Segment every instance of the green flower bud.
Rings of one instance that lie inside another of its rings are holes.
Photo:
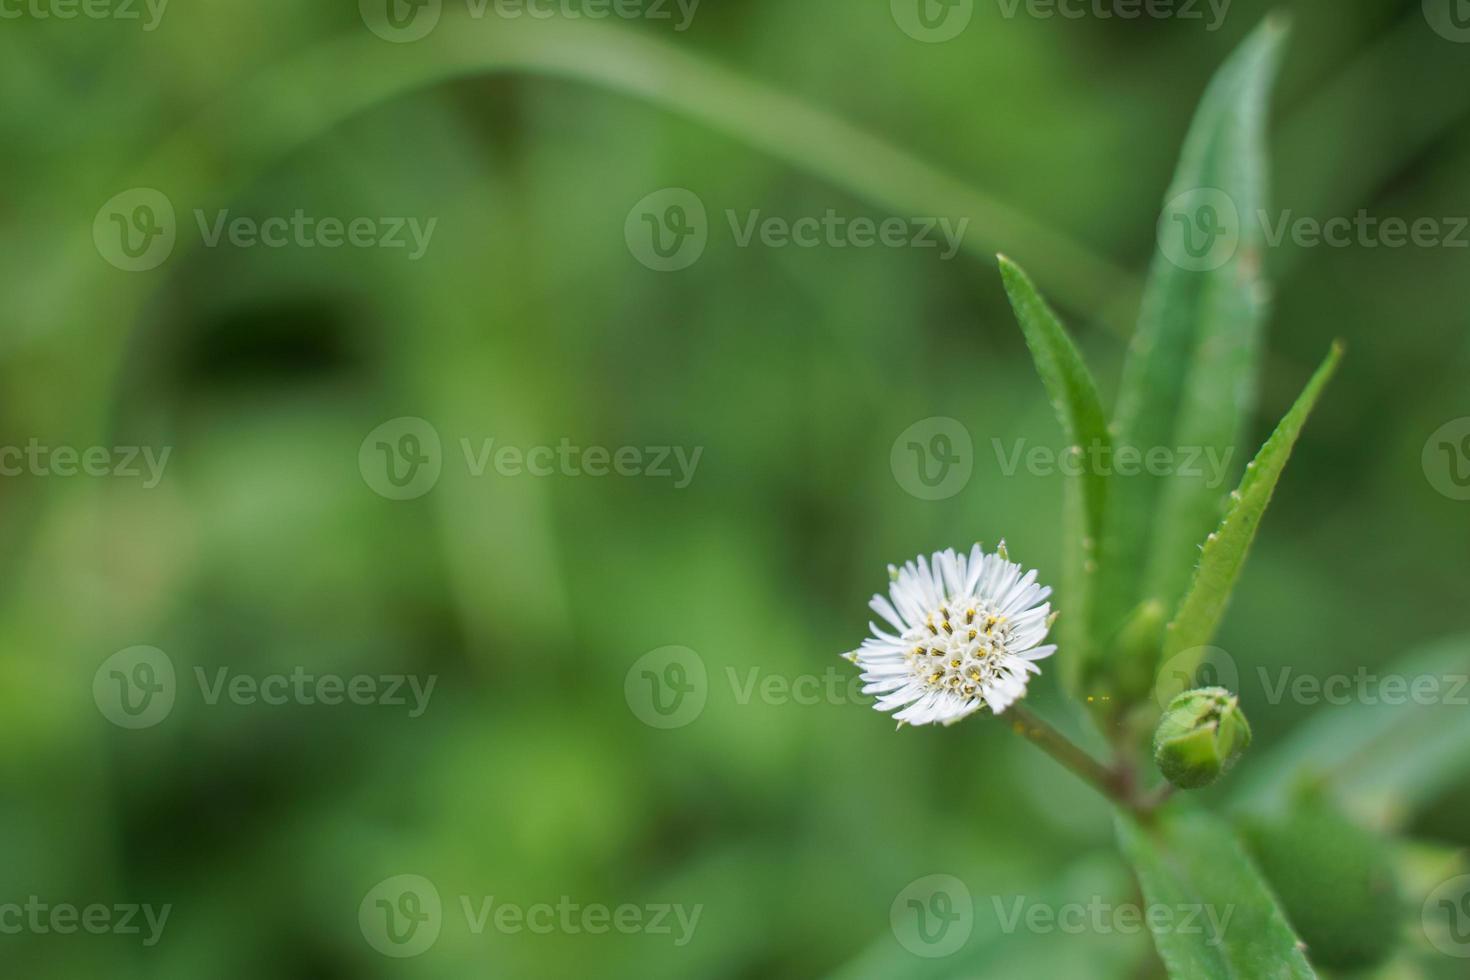
[[[1313,964],[1345,971],[1368,969],[1387,959],[1400,942],[1401,896],[1394,869],[1390,842],[1352,823],[1326,798],[1311,797],[1296,801],[1283,813],[1251,818],[1243,828],[1246,842],[1297,932],[1308,947],[1307,955]]]
[[[1237,697],[1223,688],[1202,688],[1182,693],[1171,701],[1156,731],[1154,742],[1155,759],[1163,775],[1176,787],[1187,790],[1199,789],[1211,785],[1238,760],[1250,743],[1251,731],[1238,703]]]

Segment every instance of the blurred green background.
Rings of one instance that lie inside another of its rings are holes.
[[[1136,902],[1103,803],[1002,725],[978,718],[952,730],[903,730],[838,689],[811,702],[744,691],[751,678],[846,680],[887,562],[1005,536],[1013,555],[1056,581],[1062,477],[1003,469],[992,440],[1061,449],[1060,435],[987,255],[1002,249],[1031,269],[1111,389],[1184,129],[1211,73],[1273,5],[1235,0],[1222,20],[1040,17],[986,0],[953,39],[933,44],[906,33],[888,2],[703,0],[682,32],[678,19],[472,16],[453,0],[429,36],[401,44],[372,32],[371,4],[168,4],[160,19],[53,15],[65,0],[29,0],[0,19],[5,191],[0,196],[0,446],[168,448],[162,480],[21,470],[0,480],[0,902],[171,904],[160,942],[124,935],[0,934],[6,973],[31,977],[1143,977],[1157,970],[1145,935],[1003,931],[996,903]],[[1257,667],[1323,675],[1381,665],[1464,626],[1470,504],[1440,491],[1421,454],[1434,431],[1467,413],[1469,248],[1292,246],[1269,250],[1277,298],[1250,456],[1336,336],[1350,355],[1296,451],[1222,634],[1263,754],[1322,706],[1268,702]],[[1434,27],[1419,2],[1302,0],[1273,110],[1273,209],[1298,216],[1454,217],[1470,214],[1470,42]],[[740,245],[726,218],[822,216],[970,219],[966,250]],[[428,249],[207,246],[194,214],[277,217],[436,219]],[[460,447],[480,444],[702,450],[693,479],[473,474]],[[228,674],[436,677],[428,707],[208,702],[195,678]],[[701,906],[694,935],[472,930],[460,903]],[[383,957],[368,940],[358,907],[378,882],[408,873],[429,879],[444,902],[439,940],[416,958]],[[974,897],[973,937],[952,957],[925,960],[901,946],[889,910],[912,881],[953,874]],[[92,687],[110,655],[141,644],[162,650],[178,674],[173,711],[136,731],[110,723]],[[160,192],[176,210],[176,244],[156,268],[126,272],[92,234],[112,198],[139,186]],[[901,432],[930,417],[956,418],[971,437],[973,473],[961,493],[921,500],[890,456]],[[390,500],[358,452],[380,424],[421,417],[443,441],[439,481],[415,500]],[[668,187],[689,189],[708,211],[707,248],[688,269],[655,271],[638,243],[639,203]],[[705,666],[704,708],[687,726],[654,728],[635,704],[639,657],[676,644]],[[1415,817],[1417,835],[1454,847],[1470,843],[1470,777]],[[1066,725],[1052,670],[1033,687],[1032,704]],[[1445,958],[1395,976],[1464,975]]]

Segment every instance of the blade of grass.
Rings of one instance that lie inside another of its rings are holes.
[[[1207,90],[1188,135],[1168,198],[1172,209],[1193,201],[1193,218],[1202,223],[1208,202],[1228,230],[1233,209],[1239,238],[1232,253],[1218,262],[1194,264],[1172,237],[1175,225],[1164,224],[1119,394],[1114,429],[1119,452],[1146,454],[1156,448],[1210,452],[1227,462],[1254,405],[1261,332],[1266,309],[1266,290],[1261,277],[1263,232],[1255,216],[1265,206],[1266,102],[1286,32],[1284,23],[1272,18],[1254,33],[1221,68]],[[1155,598],[1172,607],[1187,584],[1194,550],[1218,518],[1221,493],[1203,478],[1176,472],[1164,477],[1144,473],[1117,481],[1113,511],[1101,558],[1107,594],[1096,629],[1105,636],[1139,602]],[[1197,227],[1183,227],[1192,244]],[[1189,213],[1170,214],[1169,219],[1189,218]]]
[[[1146,917],[1170,977],[1179,980],[1309,980],[1316,975],[1303,956],[1301,944],[1269,889],[1248,858],[1229,825],[1209,813],[1176,808],[1162,813],[1156,822],[1144,827],[1121,813],[1116,820],[1119,844],[1135,869],[1149,908],[1192,909],[1205,927],[1186,930],[1166,921],[1156,928],[1155,916]]]
[[[1250,549],[1258,527],[1305,422],[1341,360],[1342,344],[1336,344],[1246,471],[1239,488],[1231,495],[1232,504],[1218,530],[1207,538],[1191,587],[1166,631],[1164,657],[1166,661],[1182,651],[1208,644],[1214,635]]]
[[[1102,533],[1108,490],[1107,471],[1085,465],[1086,454],[1095,448],[1105,454],[1112,446],[1105,416],[1093,377],[1059,319],[1042,298],[1029,277],[1019,266],[1003,255],[998,257],[1004,284],[1036,366],[1078,465],[1067,482],[1066,527],[1064,538],[1064,586],[1067,615],[1060,620],[1067,652],[1065,673],[1070,687],[1076,692],[1080,679],[1086,676],[1093,655],[1090,611],[1096,565],[1094,551]]]

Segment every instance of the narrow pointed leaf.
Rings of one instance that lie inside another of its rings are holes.
[[[1160,224],[1159,241],[1120,390],[1115,417],[1118,449],[1143,459],[1152,450],[1207,457],[1217,466],[1228,467],[1254,405],[1260,343],[1268,292],[1262,278],[1264,230],[1257,215],[1266,207],[1266,105],[1285,31],[1284,23],[1272,19],[1252,34],[1213,78],[1189,131]],[[1144,472],[1117,481],[1102,557],[1107,585],[1098,628],[1106,632],[1142,600],[1159,599],[1172,608],[1187,585],[1197,546],[1219,517],[1224,489],[1208,476],[1212,468],[1177,465],[1166,476]]]
[[[1134,866],[1148,909],[1168,910],[1172,916],[1155,913],[1146,917],[1158,951],[1172,979],[1179,980],[1307,980],[1316,976],[1303,954],[1301,944],[1262,877],[1251,863],[1230,826],[1212,814],[1175,808],[1161,813],[1153,823],[1144,827],[1125,815],[1118,816],[1117,831],[1122,852]],[[1194,928],[1183,928],[1183,916],[1188,915]]]
[[[1110,434],[1095,382],[1071,338],[1024,271],[1005,256],[998,257],[1004,284],[1039,374],[1048,393],[1067,440],[1081,463],[1095,446],[1105,453],[1110,446]],[[1069,681],[1074,682],[1083,675],[1090,655],[1090,599],[1095,568],[1094,551],[1102,533],[1108,489],[1106,471],[1083,465],[1068,479],[1065,534],[1064,587],[1067,615],[1062,618],[1063,639],[1069,654],[1067,660]]]
[[[1342,355],[1342,346],[1336,343],[1309,383],[1257,455],[1231,499],[1232,504],[1218,530],[1207,539],[1190,588],[1165,636],[1165,660],[1183,651],[1208,644],[1214,636],[1245,561],[1263,515],[1305,423],[1322,392],[1336,370]]]

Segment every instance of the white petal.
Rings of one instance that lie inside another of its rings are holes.
[[[907,629],[908,625],[899,615],[887,598],[881,595],[874,595],[869,605],[871,609],[879,615],[901,633]]]

